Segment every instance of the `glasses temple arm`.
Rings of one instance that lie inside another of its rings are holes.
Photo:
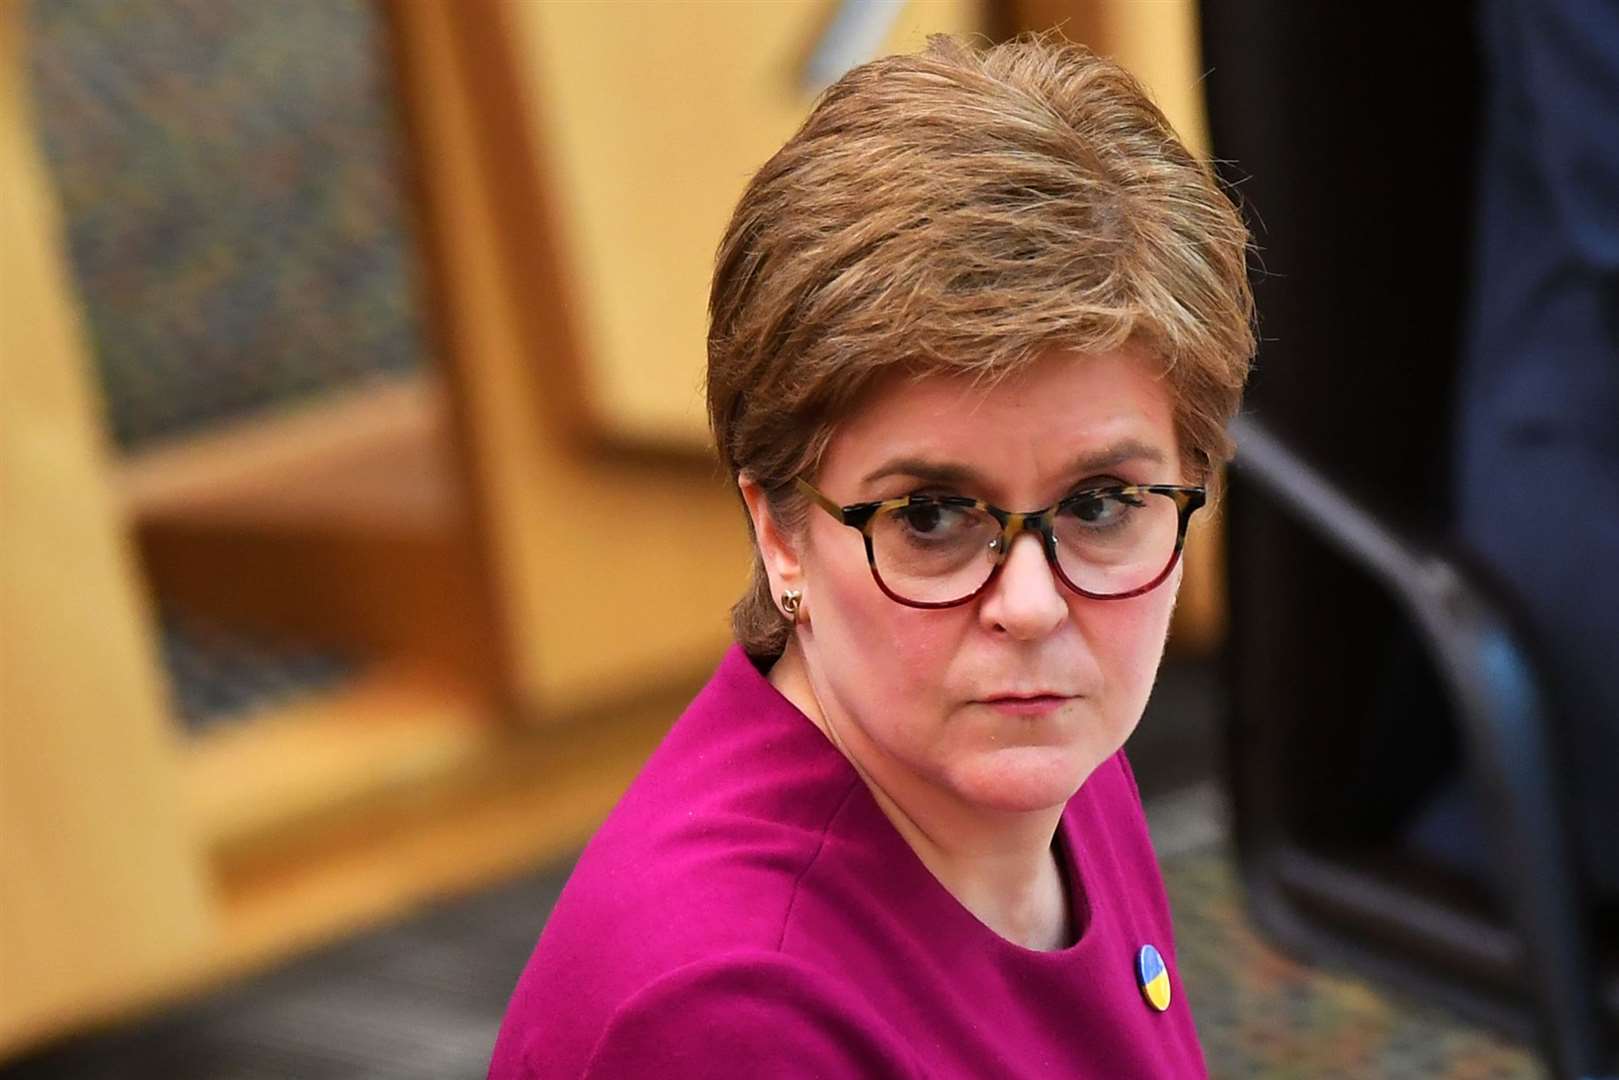
[[[847,523],[843,509],[829,499],[801,477],[795,477],[794,482],[797,489],[815,502],[828,513],[841,522]]]

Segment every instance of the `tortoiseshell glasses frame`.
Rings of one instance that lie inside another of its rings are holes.
[[[910,607],[927,609],[946,608],[968,603],[988,588],[998,575],[1015,538],[1025,530],[1038,536],[1052,571],[1065,586],[1077,594],[1099,601],[1134,598],[1155,589],[1167,579],[1180,559],[1191,515],[1205,504],[1207,495],[1205,487],[1177,485],[1107,485],[1076,491],[1048,508],[1025,512],[1011,512],[978,499],[964,496],[919,494],[840,506],[800,476],[795,478],[795,487],[835,520],[862,533],[872,575],[880,590],[893,601]],[[999,533],[987,545],[993,561],[986,579],[970,592],[958,598],[941,601],[919,601],[896,593],[884,580],[879,569],[874,539],[874,526],[882,514],[902,509],[924,509],[929,507],[971,509],[987,514],[1000,525]],[[1111,498],[1127,505],[1145,496],[1164,496],[1174,501],[1177,517],[1177,530],[1173,548],[1165,564],[1145,583],[1123,591],[1103,593],[1085,589],[1074,582],[1060,564],[1053,521],[1061,511]]]

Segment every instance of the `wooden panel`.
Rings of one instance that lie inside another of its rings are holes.
[[[649,698],[623,703],[608,713],[571,717],[570,722],[527,732],[509,732],[497,751],[477,755],[433,784],[405,786],[361,811],[332,818],[323,830],[231,853],[221,866],[221,948],[212,958],[213,974],[250,970],[293,949],[312,946],[450,893],[482,887],[576,853],[596,829],[700,684],[674,681]]]
[[[323,706],[271,719],[262,730],[243,729],[239,742],[206,746],[192,763],[189,786],[208,831],[221,830],[216,847],[218,931],[208,949],[161,980],[143,979],[76,1011],[74,1028],[130,1017],[199,993],[450,894],[480,888],[573,854],[587,840],[698,686],[673,682],[659,694],[565,724],[528,732],[495,729],[443,687],[397,671],[381,677],[325,717],[343,730],[324,731],[310,723]],[[359,786],[369,752],[385,757],[383,782]],[[246,776],[247,796],[208,789]],[[265,771],[297,773],[285,786],[255,773]],[[350,797],[331,803],[334,790]]]
[[[142,555],[150,584],[167,606],[248,632],[373,655],[390,655],[433,664],[469,683],[492,687],[497,678],[491,621],[436,383],[412,377],[389,387],[334,397],[282,414],[259,418],[144,452],[121,468],[117,479],[128,510],[138,522]]]
[[[67,1024],[76,1014],[170,975],[210,940],[211,910],[197,845],[188,831],[180,795],[177,733],[168,720],[147,611],[137,585],[130,543],[106,482],[106,458],[85,346],[63,260],[57,221],[22,101],[21,5],[2,4],[0,13],[0,299],[0,679],[0,1053]]]
[[[544,222],[546,191],[511,154],[501,122],[512,102],[469,74],[470,67],[499,61],[476,47],[481,9],[474,5],[404,4],[394,7],[413,153],[417,167],[442,346],[457,404],[456,433],[474,469],[474,495],[502,608],[501,623],[516,697],[535,715],[566,715],[638,694],[709,669],[730,639],[727,612],[745,584],[750,550],[740,504],[714,466],[702,458],[607,455],[576,440],[567,373],[573,357],[570,278],[547,233],[520,228],[535,217]]]
[[[1227,624],[1226,582],[1224,568],[1225,524],[1220,508],[1217,504],[1195,516],[1188,532],[1184,556],[1187,566],[1173,618],[1168,649],[1174,655],[1208,655],[1217,649],[1224,640]]]
[[[740,3],[711,1],[678,3],[508,4],[531,141],[549,165],[553,217],[572,280],[586,377],[586,400],[602,429],[612,438],[705,450],[709,443],[700,390],[705,366],[706,307],[714,252],[747,179],[788,138],[807,114],[815,92],[802,77],[807,59],[837,6],[829,0]],[[894,19],[871,56],[920,48],[928,32],[969,32],[979,29],[979,4],[963,0],[890,4]]]
[[[448,453],[439,388],[432,380],[410,376],[382,386],[330,396],[293,408],[150,446],[120,462],[114,479],[126,514],[135,521],[195,520],[249,517],[254,520],[321,518],[391,531],[433,531],[455,512],[453,484],[444,460]],[[416,482],[402,488],[392,475],[403,453]]]
[[[500,731],[462,686],[432,671],[393,662],[372,668],[335,690],[212,727],[192,739],[185,755],[184,790],[193,833],[206,842],[211,857],[228,859],[240,851],[282,846],[349,812],[365,812],[368,803],[437,782],[476,759],[497,754]]]

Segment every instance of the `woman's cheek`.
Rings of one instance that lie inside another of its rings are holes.
[[[899,617],[891,624],[893,637],[890,643],[897,659],[904,663],[906,671],[935,680],[948,663],[959,641],[959,633],[955,626],[959,621],[959,612],[949,609],[934,611],[906,608],[895,604]]]
[[[951,670],[961,650],[960,611],[954,610],[926,611],[898,608],[906,614],[892,628],[893,637],[884,646],[899,670],[888,674],[896,687],[903,687],[901,706],[911,710],[925,708],[937,711],[944,707],[944,697],[951,684]]]
[[[1117,658],[1117,670],[1128,675],[1134,709],[1138,711],[1145,706],[1162,660],[1172,608],[1173,593],[1167,593],[1163,599],[1149,594],[1141,599],[1145,602],[1139,611],[1131,613],[1131,618],[1120,637],[1120,654]]]

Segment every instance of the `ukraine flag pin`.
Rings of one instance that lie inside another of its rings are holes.
[[[1171,1000],[1171,989],[1168,969],[1158,950],[1150,943],[1141,947],[1136,960],[1138,980],[1142,992],[1149,1004],[1159,1012],[1167,1011]]]

